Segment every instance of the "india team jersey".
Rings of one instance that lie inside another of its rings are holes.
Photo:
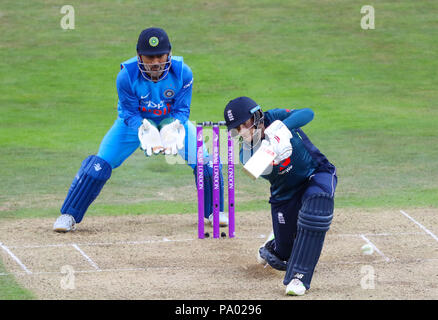
[[[144,118],[152,120],[158,125],[163,119],[171,117],[178,119],[183,123],[188,120],[190,113],[190,107],[192,92],[193,75],[189,67],[183,62],[183,58],[175,56],[171,58],[171,66],[169,71],[165,78],[157,82],[148,81],[142,75],[138,67],[136,56],[122,63],[121,68],[116,81],[118,96],[118,114],[128,126],[137,129],[141,125]]]
[[[271,202],[281,201],[291,199],[299,190],[304,182],[317,170],[323,170],[326,168],[334,167],[327,159],[313,144],[300,128],[289,128],[292,134],[291,143],[293,150],[291,156],[277,165],[272,166],[272,171],[268,174],[260,176],[271,183]],[[276,120],[280,120],[287,125],[287,121],[282,121],[291,116],[294,111],[286,109],[273,109],[264,112],[264,122],[265,128]],[[250,158],[247,155],[245,158],[242,149],[240,152],[240,158],[243,164]]]

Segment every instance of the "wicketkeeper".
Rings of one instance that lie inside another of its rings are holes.
[[[267,264],[276,269],[286,271],[283,283],[286,287],[286,295],[302,295],[309,289],[315,267],[319,259],[326,233],[329,229],[332,220],[334,208],[334,196],[337,183],[336,168],[312,143],[300,128],[313,119],[314,113],[308,108],[291,110],[287,109],[274,109],[263,112],[260,106],[249,97],[238,97],[227,104],[224,112],[224,116],[228,129],[241,138],[240,160],[244,165],[262,145],[268,144],[273,152],[273,161],[263,172],[261,176],[270,182],[270,198],[273,233],[259,250],[258,259],[259,263]]]
[[[87,209],[97,196],[110,177],[113,169],[118,167],[140,146],[144,153],[148,157],[162,153],[166,155],[180,155],[192,169],[196,180],[196,128],[189,120],[192,93],[193,77],[191,69],[183,62],[183,57],[171,56],[171,45],[165,30],[158,28],[147,28],[140,33],[137,44],[137,55],[121,64],[121,70],[118,74],[116,82],[118,97],[118,117],[103,139],[97,154],[88,156],[83,162],[71,185],[61,209],[61,215],[54,224],[53,229],[59,232],[67,232],[75,229],[75,225],[81,222]],[[204,155],[205,210],[204,215],[213,224],[212,209],[213,172],[211,160],[205,148]],[[220,171],[220,226],[228,225],[228,218],[223,213],[223,177]]]

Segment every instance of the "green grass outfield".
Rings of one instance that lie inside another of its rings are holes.
[[[252,97],[265,109],[280,107],[296,108],[312,107],[316,118],[303,129],[338,168],[339,182],[336,200],[336,207],[438,207],[438,92],[438,44],[437,1],[398,1],[241,1],[68,1],[75,9],[75,30],[63,30],[60,26],[62,1],[15,1],[3,0],[0,5],[0,212],[2,218],[56,217],[67,190],[83,158],[97,152],[101,140],[116,118],[116,102],[115,80],[121,62],[133,56],[139,32],[146,27],[159,26],[168,31],[175,55],[182,55],[193,71],[195,79],[190,120],[222,120],[224,105],[235,96],[246,95]],[[146,160],[139,150],[116,171],[86,215],[192,213],[196,211],[195,188],[192,170],[186,165],[168,165],[161,156]],[[237,210],[267,210],[268,184],[262,180],[254,184],[238,167],[236,175]],[[375,30],[362,30],[360,8],[366,4],[375,7]],[[0,288],[5,287],[4,278],[0,277]]]

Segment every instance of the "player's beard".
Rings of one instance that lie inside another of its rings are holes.
[[[137,61],[138,67],[144,79],[148,80],[149,81],[157,82],[164,78],[169,71],[171,67],[171,57],[169,53],[167,60],[167,61],[163,62],[148,64],[144,63],[138,54],[137,59]]]
[[[165,63],[151,64],[143,64],[145,69],[146,74],[154,81],[160,80],[159,79],[163,73],[167,62],[163,62]]]

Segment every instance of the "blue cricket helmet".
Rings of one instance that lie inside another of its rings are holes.
[[[138,66],[141,73],[143,77],[147,80],[156,82],[161,80],[165,78],[170,70],[171,64],[171,45],[167,33],[163,29],[154,27],[152,28],[144,29],[140,34],[138,39],[137,46],[137,56]],[[167,62],[156,64],[160,66],[161,76],[157,79],[153,80],[150,75],[151,70],[151,66],[143,62],[140,55],[151,56],[158,56],[164,54],[168,54]]]
[[[234,99],[230,101],[226,106],[224,112],[224,116],[228,131],[230,130],[238,128],[241,124],[245,123],[248,119],[253,118],[254,120],[254,125],[257,127],[263,119],[263,113],[260,106],[253,100],[248,97],[243,96]]]
[[[167,33],[163,29],[154,27],[152,28],[144,29],[140,34],[138,39],[137,46],[137,53],[141,55],[147,55],[149,56],[154,55],[169,54],[171,50],[171,45]]]

